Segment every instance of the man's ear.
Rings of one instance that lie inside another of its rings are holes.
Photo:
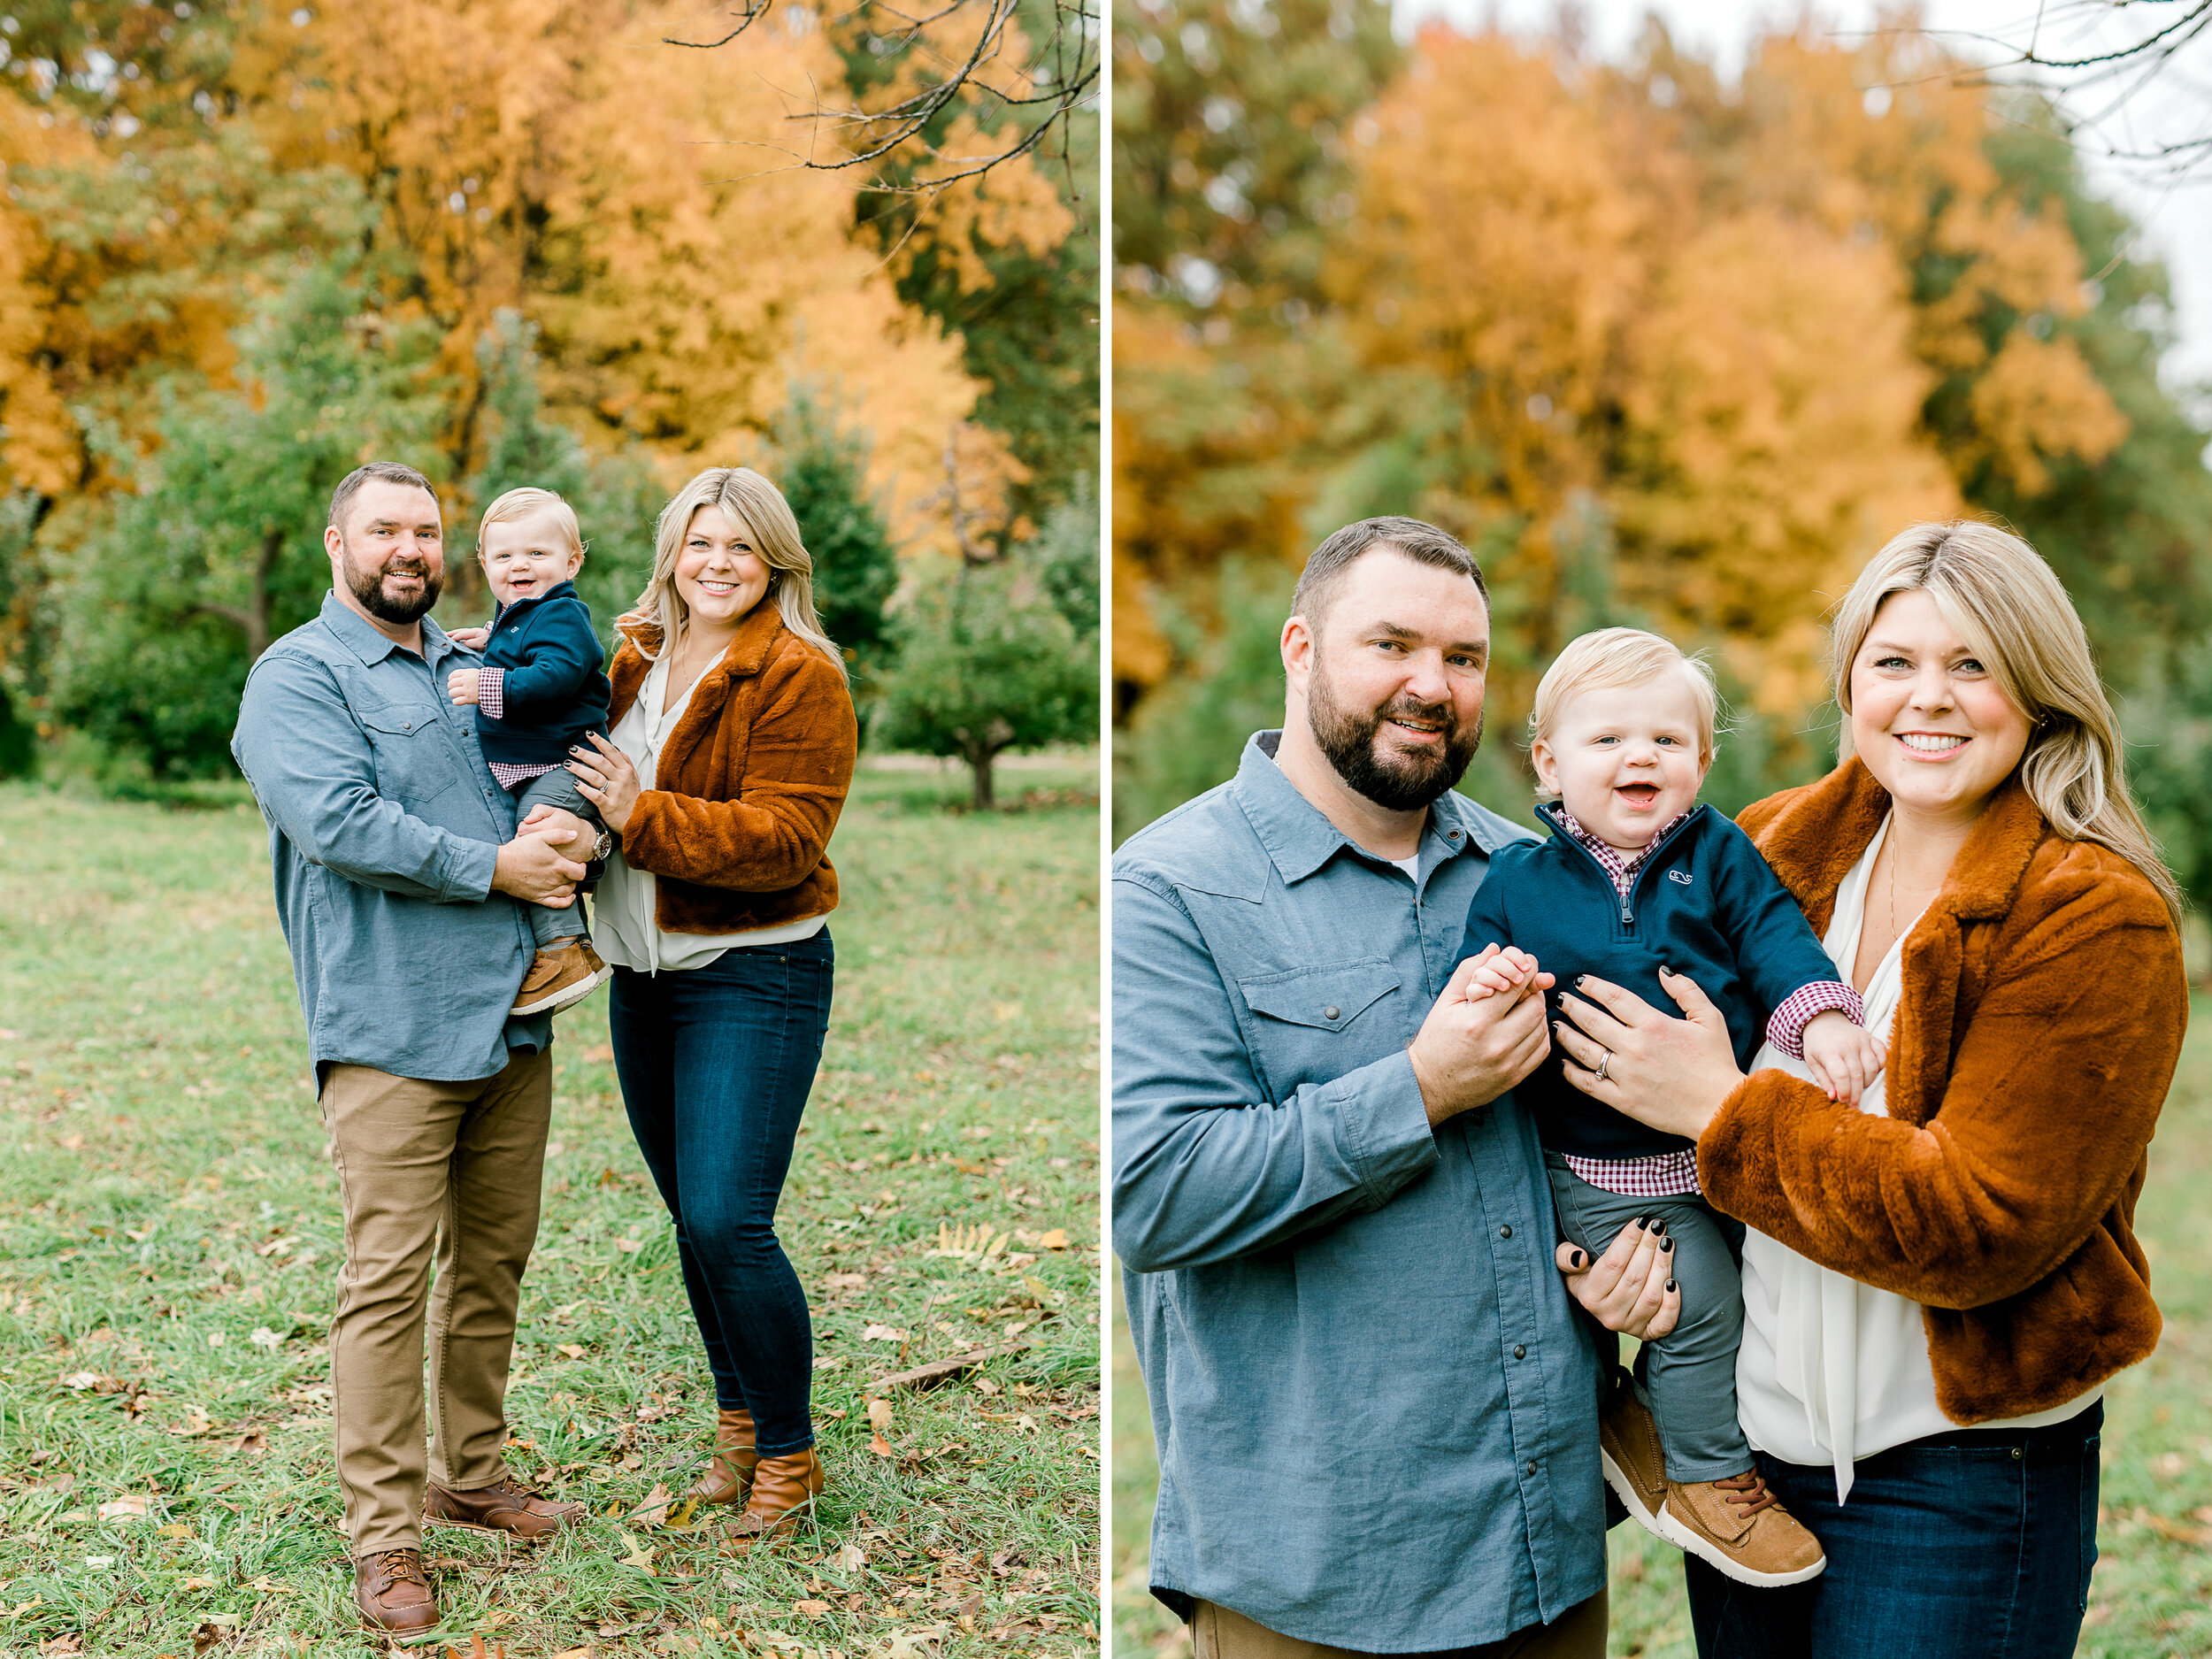
[[[325,545],[326,556],[334,560],[340,557],[342,549],[342,537],[336,526],[326,526],[325,534]]]
[[[1306,680],[1311,672],[1317,639],[1309,622],[1302,615],[1294,614],[1286,620],[1279,639],[1279,651],[1289,687],[1293,692],[1302,695]]]

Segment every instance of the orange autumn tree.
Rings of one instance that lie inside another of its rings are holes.
[[[1822,763],[1819,619],[1868,555],[1902,522],[1985,503],[2056,503],[2116,461],[2133,428],[2109,388],[2116,371],[2081,250],[2087,220],[2055,190],[2026,188],[1993,155],[1993,90],[1947,79],[1924,41],[1901,34],[1852,51],[1804,34],[1755,42],[1740,88],[1727,89],[1654,25],[1627,65],[1580,62],[1562,48],[1431,27],[1351,129],[1318,294],[1305,315],[1262,312],[1146,280],[1128,301],[1118,341],[1117,465],[1117,585],[1158,617],[1221,612],[1210,571],[1230,553],[1288,571],[1326,528],[1374,511],[1411,511],[1451,527],[1479,551],[1498,592],[1492,731],[1513,731],[1537,672],[1570,634],[1633,619],[1716,650],[1733,699],[1748,710],[1724,792],[1752,793]],[[1134,749],[1189,751],[1213,740],[1180,725],[1179,677],[1203,670],[1157,628],[1116,658]],[[1178,12],[1154,5],[1155,39],[1171,50]],[[1310,244],[1304,227],[1284,234],[1286,260]],[[1494,769],[1485,787],[1519,787]]]

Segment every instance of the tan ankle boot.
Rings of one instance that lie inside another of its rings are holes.
[[[1666,1499],[1656,1518],[1659,1536],[1711,1563],[1728,1578],[1745,1584],[1770,1586],[1801,1583],[1823,1572],[1827,1563],[1820,1542],[1776,1500],[1755,1471],[1723,1480],[1695,1483],[1666,1482]]]
[[[750,1493],[759,1459],[755,1450],[755,1424],[747,1408],[718,1409],[714,1456],[707,1469],[685,1495],[697,1502],[716,1504],[745,1502]]]
[[[733,1532],[733,1547],[741,1551],[795,1530],[826,1486],[826,1473],[812,1447],[793,1454],[760,1459],[755,1467],[749,1499]]]

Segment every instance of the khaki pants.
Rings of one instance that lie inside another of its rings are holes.
[[[356,1064],[329,1067],[319,1101],[341,1184],[347,1248],[331,1341],[336,1464],[344,1495],[346,1525],[356,1557],[419,1545],[426,1478],[454,1490],[482,1487],[503,1479],[504,1399],[522,1273],[535,1240],[551,1101],[551,1055],[515,1052],[499,1074],[458,1084],[408,1079]],[[435,1444],[426,1457],[423,1360],[426,1311]]]
[[[1502,1640],[1452,1650],[1457,1659],[1604,1659],[1608,1619],[1608,1594],[1604,1590],[1569,1609],[1554,1624],[1530,1627]],[[1225,1607],[1202,1601],[1197,1602],[1191,1624],[1196,1659],[1350,1659],[1362,1651],[1321,1645],[1280,1635]]]

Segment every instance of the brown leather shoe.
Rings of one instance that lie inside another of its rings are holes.
[[[507,1478],[485,1487],[457,1491],[430,1482],[426,1490],[424,1509],[425,1521],[502,1533],[525,1540],[542,1540],[565,1527],[581,1524],[588,1512],[580,1503],[557,1503],[541,1497]]]
[[[1729,1578],[1750,1585],[1770,1586],[1799,1584],[1823,1572],[1827,1563],[1816,1539],[1776,1500],[1755,1472],[1750,1471],[1718,1482],[1667,1483],[1667,1498],[1659,1516],[1660,1536],[1712,1564]]]
[[[715,1454],[706,1471],[687,1490],[686,1497],[702,1503],[718,1504],[746,1502],[753,1486],[755,1468],[760,1461],[755,1449],[756,1430],[749,1409],[718,1409]]]
[[[439,1613],[417,1548],[399,1548],[372,1555],[357,1562],[356,1601],[366,1626],[374,1630],[406,1633],[428,1630],[439,1623]]]
[[[1656,1517],[1665,1500],[1667,1488],[1663,1455],[1653,1417],[1636,1394],[1627,1371],[1616,1366],[1614,1379],[1600,1410],[1599,1432],[1603,1477],[1632,1516],[1653,1534],[1668,1539]]]
[[[612,977],[613,969],[604,963],[587,940],[571,940],[551,949],[537,951],[509,1013],[514,1017],[557,1011],[575,1004]]]
[[[733,1530],[733,1547],[741,1552],[795,1532],[826,1486],[826,1474],[813,1447],[792,1454],[759,1459],[755,1468],[752,1487],[747,1506]]]

